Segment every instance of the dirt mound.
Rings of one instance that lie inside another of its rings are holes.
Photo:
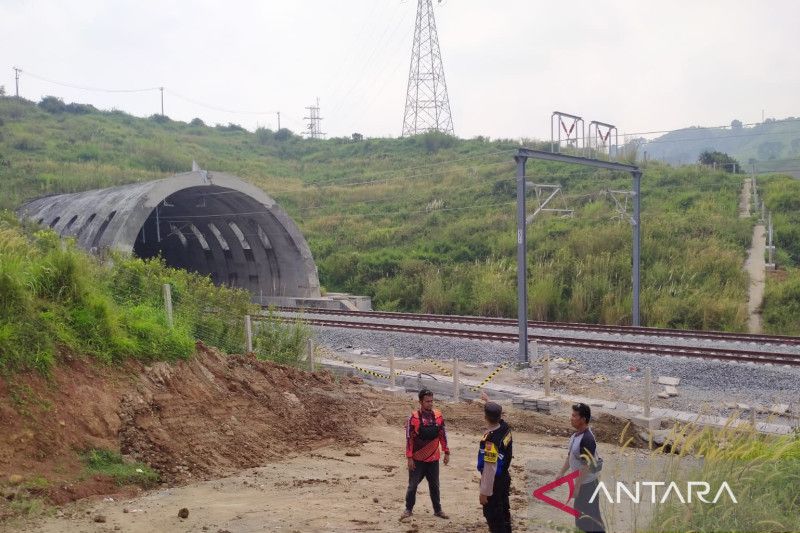
[[[126,389],[135,369],[128,367],[111,369],[62,353],[60,363],[48,378],[36,373],[14,375],[13,380],[0,378],[0,481],[17,474],[29,478],[42,476],[50,480],[68,479],[78,474],[82,467],[76,451],[91,448],[118,448],[117,434],[121,424],[117,411],[120,395]]]
[[[338,382],[329,373],[308,373],[243,356],[224,356],[198,343],[196,357],[176,364],[160,363],[148,366],[133,362],[121,367],[104,366],[89,359],[64,354],[49,378],[34,373],[14,375],[12,379],[0,379],[0,488],[11,485],[6,481],[20,476],[28,494],[47,496],[56,503],[120,491],[108,477],[87,477],[79,453],[94,448],[113,449],[152,465],[167,482],[213,478],[240,469],[278,461],[296,452],[335,442],[349,443],[358,438],[353,425],[362,423],[364,398],[354,393],[358,380]]]
[[[174,365],[159,363],[145,370],[136,389],[123,397],[120,410],[122,425],[119,433],[122,452],[149,464],[161,472],[162,478],[172,481],[213,477],[287,458],[296,452],[333,442],[347,442],[359,438],[353,430],[360,422],[360,413],[364,412],[363,399],[327,373],[309,373],[244,356],[225,356],[198,343],[197,357]]]

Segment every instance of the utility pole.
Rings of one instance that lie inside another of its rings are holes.
[[[281,127],[280,122],[280,111],[278,111],[276,112],[277,116],[277,131],[280,131]]]
[[[407,89],[407,93],[402,132],[403,137],[431,131],[437,131],[453,135],[454,131],[448,95],[433,9],[432,0],[418,0],[414,37]]]
[[[15,72],[15,82],[16,90],[15,94],[16,98],[19,98],[19,76],[21,72],[21,69],[17,67],[12,67]]]
[[[305,108],[309,111],[309,116],[303,118],[309,121],[306,133],[313,139],[317,139],[322,138],[325,134],[321,131],[320,124],[322,117],[320,116],[319,97],[316,101],[316,106],[309,106]]]
[[[159,87],[161,95],[161,115],[163,118],[164,114],[164,87],[162,86],[163,87]]]

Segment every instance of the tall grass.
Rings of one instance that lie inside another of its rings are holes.
[[[195,341],[199,340],[230,353],[241,353],[244,348],[244,316],[255,312],[247,291],[214,286],[209,279],[186,271],[168,268],[161,259],[144,260],[123,256],[114,256],[112,261],[104,263],[75,248],[71,242],[62,242],[52,230],[34,230],[30,234],[7,213],[0,218],[0,372],[35,370],[46,373],[51,369],[60,350],[89,355],[105,363],[114,363],[133,358],[144,361],[186,359],[193,353]],[[304,339],[294,340],[295,330],[273,323],[277,347],[269,347],[265,340],[264,350],[272,349],[286,357],[299,357]],[[166,282],[172,286],[174,323],[170,328],[164,309],[162,287]]]
[[[727,497],[720,498],[716,504],[706,504],[696,499],[692,502],[682,503],[673,498],[657,507],[650,523],[650,528],[655,531],[743,531],[778,532],[798,530],[797,518],[800,514],[800,500],[797,489],[800,479],[800,436],[796,434],[782,437],[760,435],[747,424],[735,429],[732,424],[720,431],[687,426],[679,427],[668,440],[671,450],[680,449],[679,457],[697,457],[700,461],[697,467],[671,470],[672,476],[668,481],[677,481],[685,487],[687,481],[698,480],[708,482],[714,489],[712,495],[726,481],[735,495],[736,503]],[[667,448],[661,447],[656,453],[664,452]]]

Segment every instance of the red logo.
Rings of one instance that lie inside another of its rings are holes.
[[[533,496],[547,504],[565,512],[577,518],[581,517],[581,513],[575,509],[546,495],[546,493],[565,483],[569,484],[569,492],[568,501],[574,496],[575,480],[580,476],[580,471],[576,470],[565,476],[534,490]]]

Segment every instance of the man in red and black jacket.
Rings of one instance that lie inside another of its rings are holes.
[[[440,445],[444,456],[444,464],[448,465],[450,452],[447,443],[447,438],[444,420],[441,413],[438,409],[433,409],[433,394],[430,390],[424,389],[419,392],[420,408],[411,413],[406,425],[406,452],[409,474],[409,481],[406,496],[406,508],[400,519],[403,520],[411,516],[415,504],[417,487],[423,478],[427,479],[432,503],[435,516],[445,519],[449,518],[442,510],[440,502],[439,479],[439,473]]]

